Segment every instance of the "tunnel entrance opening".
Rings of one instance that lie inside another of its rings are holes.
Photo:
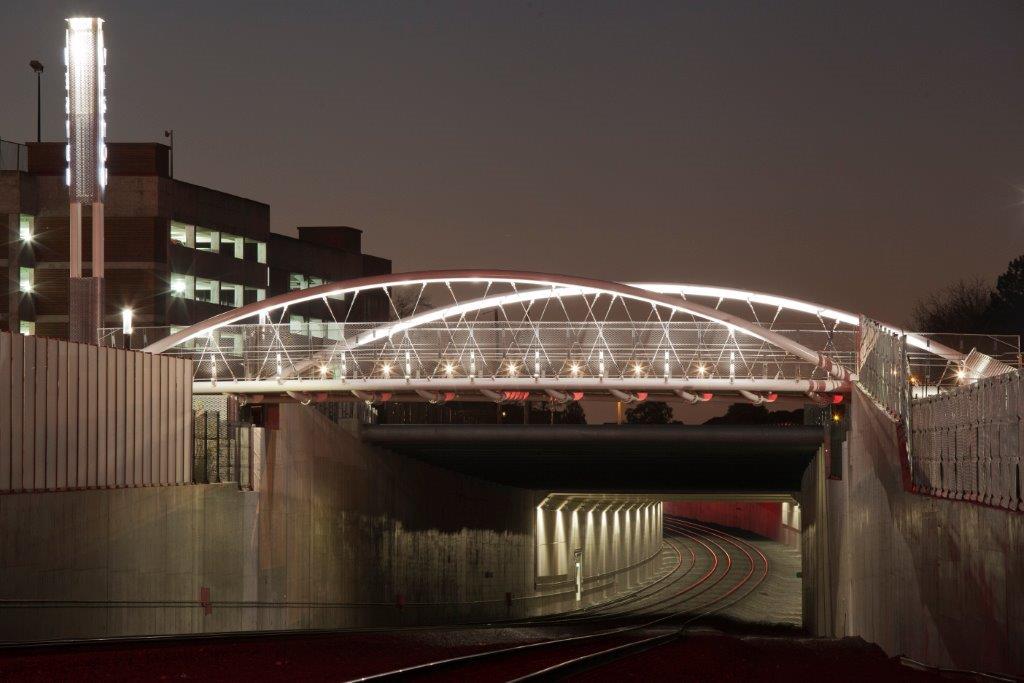
[[[704,624],[729,633],[769,635],[800,635],[804,632],[801,533],[801,507],[794,498],[788,495],[769,497],[724,496],[718,498],[683,496],[669,497],[662,502],[666,524],[666,538],[674,525],[697,525],[722,533],[713,551],[725,557],[743,572],[752,572],[754,577],[760,577],[760,584],[747,598],[725,608],[703,620]]]

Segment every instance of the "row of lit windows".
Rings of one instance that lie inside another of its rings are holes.
[[[341,340],[341,326],[336,324],[330,324],[323,319],[311,317],[307,320],[304,316],[291,314],[288,321],[290,333],[297,334],[308,335],[314,337],[335,340]]]
[[[191,225],[171,220],[170,229],[170,238],[172,243],[202,251],[212,252],[242,260],[253,260],[262,264],[266,264],[266,243],[251,239],[199,226]]]
[[[31,244],[34,236],[34,216],[23,214],[19,215],[19,239],[22,244]],[[35,284],[34,279],[34,269],[29,267],[19,267],[19,290],[23,293],[33,293]],[[36,331],[36,323],[32,321],[20,320],[19,325],[19,332],[23,335],[34,335]]]
[[[228,306],[237,307],[256,301],[263,301],[266,297],[266,288],[248,287],[238,284],[180,274],[172,274],[170,281],[170,290],[173,297],[213,303]]]
[[[289,280],[289,290],[301,290],[325,284],[325,280],[319,277],[301,274],[302,273],[291,273]]]

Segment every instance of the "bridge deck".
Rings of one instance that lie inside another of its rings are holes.
[[[774,494],[799,491],[802,473],[822,442],[822,430],[817,427],[797,427],[648,425],[379,425],[363,428],[363,441],[450,469],[508,485],[555,491],[694,493],[753,493]]]

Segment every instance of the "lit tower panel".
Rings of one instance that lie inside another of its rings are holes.
[[[71,338],[80,341],[95,341],[97,331],[102,322],[102,279],[104,275],[104,219],[103,202],[107,176],[105,80],[106,53],[103,36],[103,20],[99,18],[68,18],[66,30],[65,60],[67,160],[66,181],[69,189],[70,211],[70,316]],[[85,205],[91,206],[92,228],[92,259],[91,278],[83,278],[82,237],[82,212]]]

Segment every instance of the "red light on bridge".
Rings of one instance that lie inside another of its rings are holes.
[[[778,398],[778,394],[773,392],[767,394],[766,398],[766,402],[772,403],[776,401]]]
[[[390,401],[392,397],[392,393],[390,392],[382,392],[379,396],[379,400],[383,402],[385,402]]]
[[[526,401],[529,397],[529,391],[513,391],[507,390],[503,392],[503,396],[504,400],[511,401]]]
[[[646,401],[648,397],[648,392],[637,392],[636,397],[637,395],[637,401],[640,402]]]
[[[844,398],[842,394],[833,394],[832,399],[832,404],[835,405],[841,404],[843,402]]]
[[[709,392],[705,392],[701,394],[701,399],[704,401],[708,401],[712,399],[713,397],[713,393]]]
[[[456,393],[454,392],[444,392],[443,395],[443,400],[446,402],[451,401],[455,399]]]
[[[576,392],[571,392],[572,400],[575,401],[579,401],[583,399],[584,397],[584,392],[578,391],[574,391]]]

